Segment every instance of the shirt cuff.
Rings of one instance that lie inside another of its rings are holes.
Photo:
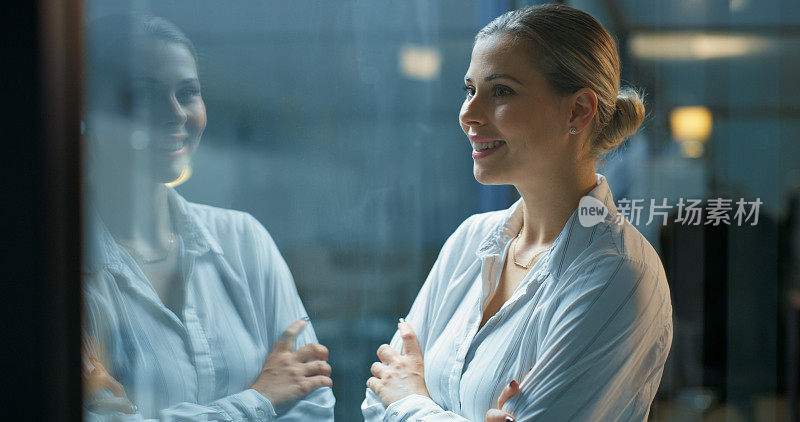
[[[231,415],[243,414],[249,420],[253,420],[263,422],[269,422],[273,421],[277,418],[277,414],[269,400],[254,389],[249,389],[242,392],[230,396],[231,400],[218,401],[217,405],[223,408],[223,410]]]
[[[384,422],[403,422],[415,420],[420,418],[444,410],[429,397],[416,394],[412,394],[389,405],[386,409],[384,416]]]

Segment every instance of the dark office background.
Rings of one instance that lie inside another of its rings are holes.
[[[78,142],[80,15],[90,18],[120,11],[139,11],[165,16],[187,32],[201,54],[199,69],[210,120],[189,181],[177,189],[191,201],[249,211],[270,231],[288,262],[321,341],[331,349],[338,421],[360,420],[358,408],[376,347],[390,337],[397,317],[404,315],[446,237],[468,214],[507,206],[516,196],[507,188],[482,188],[472,178],[469,148],[456,122],[474,32],[494,16],[532,1],[457,0],[389,2],[343,1],[242,1],[220,8],[218,2],[104,0],[87,2],[37,2],[9,13],[5,86],[8,107],[5,176],[6,279],[3,283],[6,375],[11,406],[25,420],[74,420],[80,417],[77,340],[80,176]],[[616,198],[666,198],[673,205],[681,198],[759,198],[764,202],[757,227],[638,225],[660,253],[671,285],[676,328],[672,350],[651,415],[652,420],[797,420],[797,312],[789,297],[800,288],[798,192],[800,177],[800,3],[788,0],[652,0],[581,0],[566,3],[595,15],[617,37],[623,62],[623,79],[647,92],[648,119],[642,131],[598,170],[606,175]],[[691,105],[713,117],[705,140],[679,137],[670,113]]]

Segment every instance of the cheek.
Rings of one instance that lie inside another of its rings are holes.
[[[187,119],[188,130],[198,137],[202,133],[206,126],[207,120],[206,110],[203,102],[201,102],[195,107],[194,107],[192,112]]]
[[[498,127],[503,128],[507,135],[515,135],[529,132],[529,128],[532,124],[533,116],[524,110],[513,107],[504,106],[499,107],[495,110],[494,117],[495,123]]]
[[[548,109],[541,107],[499,107],[495,115],[495,119],[498,126],[504,128],[507,135],[511,137],[519,137],[526,138],[533,137],[537,138],[548,139],[552,137],[557,133],[555,129],[558,121],[557,116]]]

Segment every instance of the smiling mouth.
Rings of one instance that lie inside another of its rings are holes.
[[[168,153],[175,152],[185,148],[185,142],[179,142],[177,143],[173,142],[167,143],[156,143],[155,147],[157,150],[162,151]]]
[[[152,143],[156,150],[170,154],[183,152],[187,145],[186,141],[188,137],[184,133],[179,135],[172,135],[166,138],[159,139]]]
[[[476,151],[480,151],[484,150],[498,147],[505,144],[506,142],[502,140],[499,140],[491,142],[471,142],[472,148]]]

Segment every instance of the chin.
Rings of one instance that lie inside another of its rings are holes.
[[[159,183],[167,184],[176,181],[180,177],[180,173],[170,172],[159,172],[161,173],[156,173],[154,179]]]
[[[497,173],[485,168],[479,167],[476,164],[473,168],[473,174],[477,182],[484,185],[501,185],[508,183],[501,177]]]
[[[152,171],[153,178],[159,183],[170,183],[175,181],[179,179],[183,171],[186,166],[175,163],[175,165],[170,165],[158,168],[154,168]]]

